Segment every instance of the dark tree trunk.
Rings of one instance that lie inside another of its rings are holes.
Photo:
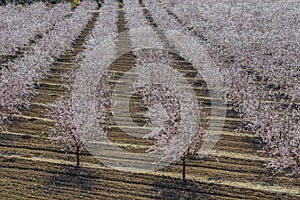
[[[182,176],[183,184],[187,183],[186,182],[185,173],[186,164],[185,159],[187,158],[183,157],[182,160]]]
[[[78,147],[77,145],[76,150],[77,164],[78,167],[80,165],[79,158],[79,145]]]

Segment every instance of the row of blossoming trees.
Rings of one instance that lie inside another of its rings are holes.
[[[190,155],[196,153],[202,138],[203,133],[202,126],[198,123],[205,117],[205,113],[200,110],[200,106],[196,99],[192,88],[188,82],[184,82],[184,76],[177,70],[173,66],[174,61],[172,56],[164,47],[164,45],[156,33],[147,22],[143,12],[139,4],[138,0],[129,1],[125,0],[124,4],[125,18],[126,20],[133,52],[136,58],[136,64],[133,70],[137,77],[134,84],[134,92],[143,95],[143,100],[148,110],[146,115],[149,120],[148,123],[152,127],[151,131],[142,137],[148,139],[154,139],[156,143],[147,151],[152,153],[161,152],[160,159],[156,162],[175,163],[182,161],[183,165],[182,176],[185,180],[185,160]]]
[[[95,26],[84,45],[85,49],[82,53],[77,56],[77,63],[78,69],[70,74],[67,87],[69,88],[69,94],[58,99],[51,106],[50,104],[51,111],[48,116],[55,120],[55,124],[52,129],[53,133],[52,138],[55,141],[63,144],[66,150],[70,150],[76,153],[77,157],[77,165],[80,164],[79,154],[83,149],[95,136],[105,134],[103,129],[98,124],[104,121],[104,106],[108,104],[108,90],[109,90],[107,82],[108,72],[108,68],[115,56],[116,52],[115,40],[117,35],[117,27],[116,23],[117,19],[117,9],[118,5],[115,1],[111,1],[103,6],[95,23]]]
[[[293,174],[300,174],[300,106],[300,83],[299,78],[300,74],[299,49],[300,42],[299,31],[299,14],[300,3],[295,1],[266,1],[257,3],[256,1],[191,1],[163,0],[161,5],[172,15],[196,35],[203,40],[203,45],[209,50],[210,54],[224,78],[224,83],[227,88],[227,98],[232,108],[238,110],[246,125],[246,129],[251,131],[261,138],[265,151],[275,159],[267,165],[278,173],[287,168]]]
[[[10,5],[0,8],[4,11],[1,12],[0,33],[0,54],[14,54],[23,47],[36,37],[41,35],[46,32],[50,29],[60,20],[67,14],[67,10],[69,6],[66,4],[60,4],[51,9],[46,7],[44,3],[35,3],[27,7],[23,7],[14,5]]]
[[[18,113],[21,108],[29,106],[29,100],[34,94],[34,84],[46,76],[51,64],[61,55],[72,48],[72,43],[80,34],[91,17],[91,10],[97,6],[93,3],[87,1],[77,8],[74,12],[71,17],[65,17],[70,8],[69,4],[60,4],[45,13],[45,25],[47,28],[47,32],[40,32],[40,27],[34,25],[36,24],[26,22],[29,27],[25,28],[33,35],[27,37],[27,40],[34,37],[37,34],[42,34],[40,38],[35,40],[34,44],[30,45],[28,49],[24,52],[23,56],[17,58],[7,63],[1,70],[0,97],[0,121],[1,125],[8,121],[8,117],[13,114]],[[23,18],[30,20],[33,14],[31,9],[25,8],[21,11],[16,11],[15,22],[17,29],[23,22]],[[19,36],[12,33],[12,30],[6,30],[6,28],[13,28],[11,27],[2,28],[3,35],[8,34],[16,40],[18,40]],[[19,45],[13,45],[18,48],[27,43],[27,42],[20,39]],[[11,51],[6,52],[10,53]]]
[[[206,1],[189,3],[173,0],[164,0],[160,2],[145,0],[144,2],[159,28],[165,31],[165,35],[169,42],[205,79],[209,88],[217,88],[217,91],[209,91],[211,96],[224,92],[219,86],[224,83],[229,104],[240,112],[248,128],[261,137],[266,151],[276,158],[269,166],[279,171],[289,167],[294,174],[299,174],[299,151],[300,147],[299,124],[299,80],[298,27],[295,25],[299,19],[295,11],[299,5],[289,6],[276,1],[275,8],[269,6],[270,2],[256,6],[252,1],[245,3],[237,1],[216,2]],[[206,154],[205,149],[198,149],[204,134],[211,145],[216,139],[214,134],[206,133],[199,122],[207,115],[199,108],[200,104],[193,100],[192,89],[182,81],[182,75],[172,67],[174,58],[163,49],[163,44],[148,24],[137,0],[124,1],[125,17],[135,60],[134,72],[137,76],[134,85],[134,92],[142,95],[144,103],[148,106],[147,118],[154,129],[143,137],[156,140],[149,152],[162,152],[160,159],[169,162],[183,161],[183,179],[184,175],[185,160],[190,153]],[[72,149],[77,154],[77,165],[79,165],[79,154],[88,143],[98,137],[107,138],[107,134],[101,125],[104,121],[111,89],[108,84],[110,76],[108,72],[109,66],[116,58],[117,22],[117,1],[108,1],[102,8],[94,28],[85,44],[85,51],[77,56],[78,69],[70,74],[68,94],[50,105],[49,117],[55,120],[51,138],[65,145],[66,149]],[[95,9],[97,5],[88,1],[84,1],[70,17],[64,17],[69,8],[62,3],[49,10],[38,7],[40,15],[49,20],[53,17],[58,18],[48,22],[52,28],[42,29],[46,25],[40,25],[37,32],[34,27],[26,27],[31,34],[11,47],[7,48],[6,53],[12,53],[21,48],[37,35],[42,34],[23,56],[10,62],[2,69],[0,91],[0,118],[2,124],[10,114],[18,112],[21,106],[27,106],[30,98],[33,94],[33,85],[46,75],[50,65],[61,55],[72,47],[72,43],[78,36],[92,16],[90,10]],[[31,9],[8,8],[17,16],[26,17],[26,12],[31,13]],[[0,25],[4,27],[2,34],[10,34],[8,23]],[[276,6],[283,6],[278,16]],[[16,16],[16,27],[19,29]],[[223,14],[218,17],[215,13]],[[57,8],[56,12],[50,11]]]

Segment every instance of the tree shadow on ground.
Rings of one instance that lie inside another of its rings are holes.
[[[190,180],[185,181],[184,183],[181,179],[177,179],[165,178],[166,179],[155,181],[153,184],[153,188],[151,189],[157,191],[159,200],[160,199],[181,200],[185,200],[183,199],[189,200],[207,199],[211,199],[211,198],[208,194],[206,189],[198,183],[194,181]]]
[[[78,190],[78,191],[86,193],[87,191],[91,191],[93,187],[93,183],[99,178],[99,174],[92,170],[78,166],[68,166],[65,171],[60,172],[53,176],[47,181],[47,185],[49,186],[49,189],[54,187],[57,188],[62,188],[69,187],[73,189],[71,190]]]

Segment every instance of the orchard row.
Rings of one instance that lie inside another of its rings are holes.
[[[267,165],[279,173],[286,169],[298,176],[300,172],[300,145],[299,124],[300,112],[299,75],[300,71],[299,52],[299,3],[293,2],[269,1],[258,4],[253,1],[188,1],[168,0],[156,1],[144,0],[143,2],[159,30],[163,31],[166,38],[173,48],[196,69],[210,90],[211,100],[223,96],[223,104],[212,100],[212,107],[226,104],[240,113],[245,125],[242,129],[253,132],[261,138],[266,152],[275,159]],[[148,107],[148,124],[157,127],[143,138],[156,140],[149,152],[163,152],[160,159],[172,162],[184,161],[190,154],[205,154],[200,145],[205,139],[213,144],[217,140],[214,134],[207,132],[200,122],[209,114],[201,110],[201,103],[194,101],[191,86],[183,81],[183,77],[173,66],[172,54],[165,49],[163,41],[157,36],[157,32],[151,28],[137,0],[125,0],[124,5],[125,18],[136,64],[132,70],[137,77],[133,84],[133,91],[143,96],[143,101]],[[14,59],[2,68],[0,91],[0,119],[2,124],[9,120],[9,116],[18,112],[20,108],[28,106],[28,102],[34,93],[34,84],[46,76],[51,64],[72,47],[72,42],[77,38],[92,16],[92,10],[97,7],[96,3],[84,0],[81,5],[75,9],[72,15],[67,15],[69,5],[59,4],[49,10],[41,4],[35,4],[23,9],[12,6],[1,8],[7,19],[0,23],[1,45],[1,54],[13,54],[26,46],[27,49],[22,57]],[[52,131],[51,139],[60,142],[68,149],[72,149],[77,155],[77,162],[79,166],[79,152],[95,137],[107,138],[107,133],[100,125],[105,124],[107,107],[118,106],[119,101],[111,102],[113,89],[108,84],[110,77],[109,66],[117,57],[116,43],[118,39],[117,21],[118,17],[117,11],[118,3],[114,1],[107,1],[100,10],[95,27],[85,43],[85,49],[77,58],[77,69],[69,74],[68,93],[50,105],[49,117],[56,121]],[[214,127],[220,132],[222,127]],[[6,37],[13,41],[2,39]]]

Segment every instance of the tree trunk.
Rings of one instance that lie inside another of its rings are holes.
[[[187,158],[183,157],[182,160],[182,175],[183,183],[185,184],[186,183],[185,172],[186,165],[185,160]]]
[[[79,158],[79,145],[78,147],[77,145],[76,150],[77,164],[78,167],[80,165]]]

